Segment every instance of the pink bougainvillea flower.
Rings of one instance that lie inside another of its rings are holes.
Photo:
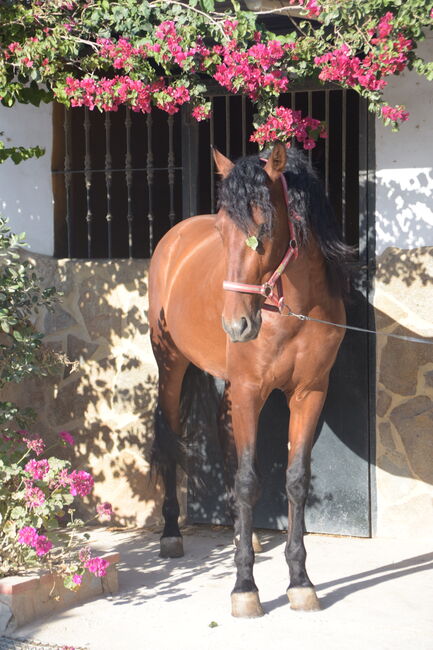
[[[37,555],[40,556],[46,555],[52,548],[53,546],[52,542],[44,535],[39,535],[34,546]]]
[[[317,2],[317,0],[308,0],[308,1],[305,6],[309,13],[308,12],[308,17],[314,18],[315,17],[319,16],[321,12],[321,8]]]
[[[395,107],[392,107],[388,105],[384,105],[381,109],[382,114],[384,118],[390,119],[394,121],[402,121],[402,122],[407,120],[409,116],[409,112],[405,111],[403,106],[400,105]]]
[[[100,504],[97,505],[96,508],[98,514],[101,518],[110,520],[113,516],[113,512],[111,504],[107,502]]]
[[[18,533],[18,543],[33,547],[35,546],[38,537],[38,533],[34,527],[27,526],[22,528]]]
[[[106,570],[109,565],[109,562],[103,558],[97,557],[87,560],[84,564],[85,568],[86,568],[92,573],[98,577],[102,577],[106,575]]]
[[[192,111],[192,115],[196,121],[201,121],[209,118],[211,114],[211,110],[210,106],[208,107],[205,105],[201,105],[194,107]]]
[[[70,493],[74,496],[87,496],[91,491],[94,485],[94,481],[91,475],[87,472],[74,470],[69,476],[68,480],[70,487]]]
[[[48,460],[44,459],[39,461],[32,459],[24,467],[25,471],[29,472],[34,480],[41,480],[48,472],[50,468]]]
[[[279,106],[275,109],[274,114],[271,114],[265,122],[259,126],[249,139],[263,146],[267,143],[278,140],[289,141],[291,137],[296,137],[297,141],[303,144],[305,149],[312,149],[315,145],[315,138],[323,133],[325,129],[323,124],[318,120],[309,116],[302,118],[301,111],[298,111]]]
[[[8,49],[13,53],[18,50],[19,52],[22,48],[21,45],[17,42],[13,42],[8,45]]]
[[[74,436],[70,433],[65,431],[61,432],[60,431],[59,435],[65,443],[70,444],[68,445],[74,446],[75,442]]]
[[[74,584],[81,585],[82,581],[82,575],[78,574],[74,574],[72,577],[72,581]]]

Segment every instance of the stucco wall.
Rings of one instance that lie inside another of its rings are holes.
[[[410,113],[409,121],[403,124],[399,133],[393,133],[378,122],[376,129],[376,273],[373,298],[377,328],[383,332],[422,337],[433,341],[433,204],[432,200],[433,176],[431,115],[433,106],[433,83],[421,79],[414,73],[408,72],[392,80],[386,92],[387,101],[392,104],[404,103]],[[377,405],[376,470],[377,504],[376,531],[378,535],[433,535],[433,346],[377,337]],[[433,60],[433,38],[422,44],[422,52],[427,60]]]
[[[11,108],[6,108],[0,105],[0,132],[4,133],[2,138],[8,146],[40,146],[45,148],[45,153],[40,159],[29,159],[16,166],[10,159],[0,166],[0,214],[9,219],[14,232],[25,232],[30,249],[36,252],[52,255],[54,250],[53,203],[51,180],[52,116],[52,105],[42,104],[37,108],[31,105],[16,104]]]
[[[389,246],[410,249],[433,244],[433,204],[431,197],[433,188],[432,155],[433,132],[431,126],[431,117],[433,109],[433,84],[420,77],[414,72],[406,72],[391,79],[385,91],[385,98],[390,105],[404,104],[411,115],[409,120],[402,124],[399,133],[394,133],[379,120],[376,125],[376,254],[380,255]],[[427,60],[433,60],[433,36],[421,43],[419,52]]]

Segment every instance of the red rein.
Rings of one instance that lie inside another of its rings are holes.
[[[284,300],[281,277],[284,271],[292,257],[296,258],[298,255],[298,248],[293,224],[289,216],[289,227],[290,237],[289,246],[281,262],[269,280],[261,285],[256,285],[227,281],[222,282],[224,290],[263,295],[268,302],[263,304],[263,309],[281,312],[284,306]],[[285,200],[288,211],[289,209],[289,204],[287,183],[283,174],[280,177],[282,183]]]

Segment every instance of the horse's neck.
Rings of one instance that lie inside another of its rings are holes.
[[[308,241],[299,248],[298,258],[288,263],[286,270],[286,281],[288,294],[286,300],[293,310],[298,309],[308,309],[321,302],[324,296],[328,295],[329,291],[325,259],[314,236],[310,235]]]

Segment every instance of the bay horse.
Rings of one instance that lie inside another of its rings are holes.
[[[227,432],[224,454],[229,466],[227,478],[235,530],[236,581],[231,596],[233,616],[254,617],[264,614],[253,575],[254,556],[252,523],[253,509],[261,489],[256,464],[256,442],[259,413],[272,390],[279,389],[285,394],[290,413],[286,483],[288,503],[288,533],[285,554],[291,578],[287,593],[292,609],[316,610],[321,607],[305,567],[304,512],[310,477],[310,457],[316,427],[327,393],[329,375],[345,332],[343,328],[284,316],[284,309],[339,324],[345,324],[343,289],[348,250],[338,237],[331,209],[319,181],[301,152],[277,142],[265,163],[257,156],[242,158],[234,164],[214,148],[214,162],[221,176],[218,214],[191,217],[175,225],[160,241],[151,260],[149,276],[149,320],[152,345],[159,370],[159,391],[155,419],[154,459],[159,462],[165,491],[163,506],[164,528],[159,546],[162,558],[183,556],[182,539],[178,524],[179,508],[176,492],[176,464],[187,465],[186,452],[181,441],[180,400],[184,376],[190,363],[225,382],[223,418]]]

